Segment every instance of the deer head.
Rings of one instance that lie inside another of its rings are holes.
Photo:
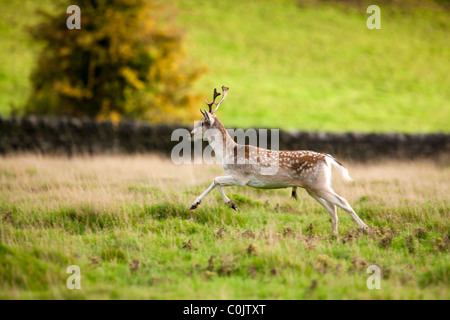
[[[216,98],[221,95],[216,89],[214,89],[213,98],[212,102],[208,103],[207,99],[205,101],[209,108],[209,110],[204,109],[200,109],[200,111],[203,115],[201,119],[194,127],[190,134],[192,140],[203,138],[208,129],[217,129],[222,131],[223,127],[215,113],[218,109],[221,103],[225,100],[227,93],[229,89],[228,87],[222,86],[222,98],[219,102],[215,102]],[[215,106],[214,111],[213,108],[214,104]]]

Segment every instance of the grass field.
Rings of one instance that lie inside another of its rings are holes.
[[[348,215],[339,209],[340,240],[332,238],[330,218],[324,209],[302,191],[298,202],[290,199],[290,190],[261,191],[249,188],[227,187],[226,192],[239,208],[237,214],[223,204],[217,191],[213,191],[194,212],[188,210],[191,203],[210,183],[214,177],[223,174],[221,167],[200,165],[173,166],[170,160],[154,156],[78,157],[70,159],[22,155],[0,159],[0,299],[77,298],[223,299],[449,299],[450,167],[431,162],[397,162],[366,164],[346,163],[355,182],[346,185],[338,179],[334,182],[335,190],[349,201],[363,220],[377,231],[377,236],[362,234]],[[381,289],[370,290],[366,287],[367,267],[374,264],[380,266],[382,272]],[[78,265],[81,270],[81,290],[66,289],[68,265]]]
[[[225,84],[232,89],[220,112],[224,122],[230,127],[273,127],[277,128],[330,131],[421,132],[450,131],[450,75],[450,48],[448,38],[450,27],[450,12],[430,1],[407,1],[381,2],[381,30],[368,30],[365,23],[369,15],[364,12],[367,6],[343,5],[330,1],[326,2],[299,0],[251,0],[219,1],[199,0],[193,1],[173,0],[178,13],[178,23],[186,32],[186,48],[191,62],[209,68],[208,72],[196,85],[196,90],[210,98],[212,88]],[[20,110],[29,92],[28,78],[33,67],[36,54],[41,46],[31,41],[23,27],[36,23],[40,18],[34,12],[39,8],[55,11],[54,1],[12,1],[0,0],[0,62],[0,114],[7,114],[13,105]]]

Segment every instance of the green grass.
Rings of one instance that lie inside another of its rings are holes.
[[[414,4],[404,1],[394,7],[381,4],[382,30],[367,30],[365,6],[341,5],[331,2],[280,0],[247,0],[214,2],[207,0],[186,1],[173,0],[178,12],[178,24],[186,31],[188,56],[191,62],[208,67],[209,72],[196,84],[196,89],[209,98],[213,88],[226,84],[232,89],[219,114],[228,127],[271,127],[289,129],[332,131],[418,132],[449,131],[450,107],[450,48],[448,44],[450,25],[449,12],[428,1]],[[42,47],[32,41],[26,33],[25,26],[34,24],[40,19],[35,13],[37,8],[54,10],[53,1],[2,1],[0,8],[0,114],[8,114],[13,108],[20,109],[29,94],[29,75],[35,63],[36,54]]]
[[[427,163],[396,163],[349,166],[355,181],[349,185],[336,181],[336,190],[347,198],[363,220],[379,232],[375,237],[361,233],[351,218],[342,211],[338,210],[340,239],[331,237],[331,224],[327,212],[302,191],[298,203],[291,199],[289,190],[258,190],[234,187],[224,189],[239,206],[237,214],[223,204],[216,191],[210,194],[194,212],[187,208],[221,170],[215,166],[207,170],[199,166],[175,167],[168,161],[145,157],[95,158],[70,160],[32,157],[6,158],[0,165],[0,298],[79,299],[304,299],[449,299],[449,214],[448,191],[449,168]],[[369,290],[366,285],[368,265],[379,265],[382,272],[381,290]],[[81,269],[81,290],[69,290],[66,286],[68,265],[78,265]]]

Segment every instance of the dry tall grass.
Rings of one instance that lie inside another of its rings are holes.
[[[81,201],[104,207],[127,203],[125,202],[136,199],[137,194],[128,192],[127,187],[153,187],[169,193],[191,188],[210,183],[217,176],[225,174],[219,165],[173,165],[170,159],[152,155],[76,157],[71,159],[56,157],[47,157],[31,155],[15,156],[0,159],[0,182],[2,186],[2,196],[12,202],[32,202],[37,206],[43,205],[48,208],[58,207],[62,201],[66,204],[77,204]],[[350,185],[342,182],[337,171],[333,171],[333,184],[336,191],[348,199],[350,203],[362,197],[366,197],[394,206],[401,206],[405,201],[421,203],[429,201],[447,204],[450,199],[450,166],[443,166],[430,161],[407,162],[403,161],[387,161],[373,164],[349,163],[345,164],[354,180]],[[286,191],[286,201],[288,201],[288,191]]]

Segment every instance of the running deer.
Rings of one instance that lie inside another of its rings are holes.
[[[215,114],[221,104],[225,99],[229,88],[222,85],[222,99],[216,103],[216,98],[221,95],[215,88],[212,102],[205,101],[210,110],[200,110],[203,116],[190,133],[191,139],[206,138],[227,175],[216,177],[209,187],[194,201],[190,208],[191,210],[196,209],[206,195],[216,187],[226,205],[237,211],[237,207],[227,196],[221,188],[227,186],[246,186],[265,189],[287,188],[292,187],[292,197],[297,198],[297,187],[302,187],[330,213],[333,233],[338,238],[336,205],[346,211],[365,232],[372,231],[358,216],[346,200],[334,192],[331,186],[331,166],[335,167],[341,174],[345,181],[352,181],[346,168],[329,154],[303,150],[295,151],[279,151],[260,148],[250,145],[240,145],[233,140]]]

